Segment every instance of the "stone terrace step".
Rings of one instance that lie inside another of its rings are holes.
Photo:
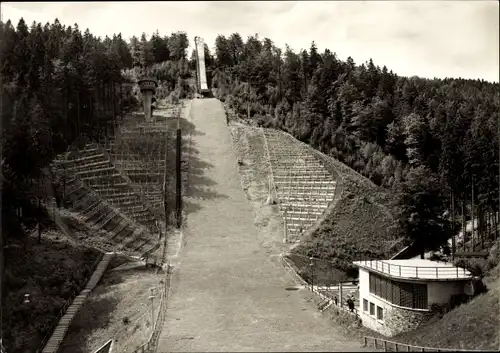
[[[310,203],[302,202],[303,203],[296,202],[290,203],[292,202],[280,202],[281,209],[285,209],[290,207],[311,209],[312,210],[323,211],[327,208],[329,204],[328,202],[318,203],[319,202],[314,203],[308,202]]]
[[[293,196],[298,197],[304,199],[313,199],[318,197],[333,197],[335,188],[331,186],[309,185],[294,185],[290,186],[282,185],[276,185],[276,189],[279,197]]]
[[[293,185],[291,186],[298,185],[336,185],[336,181],[332,180],[312,180],[308,179],[302,180],[297,180],[291,179],[293,180],[283,180],[275,181],[275,184],[284,185]]]
[[[297,165],[293,164],[295,165],[285,166],[279,166],[277,167],[273,165],[273,174],[284,175],[288,174],[289,173],[295,173],[303,175],[309,175],[324,172],[325,168],[324,167],[314,166],[309,166]]]
[[[290,175],[292,174],[285,175],[283,174],[273,175],[275,181],[299,180],[305,180],[326,181],[332,181],[333,179],[331,175],[325,173],[324,175],[313,175],[315,174],[307,175],[302,174]]]

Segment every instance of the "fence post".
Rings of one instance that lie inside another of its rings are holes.
[[[411,349],[410,345],[405,346],[407,347],[407,351],[410,352],[411,350]]]
[[[342,303],[343,298],[342,293],[342,283],[343,282],[339,281],[339,301],[340,307],[341,309],[343,304]]]
[[[377,338],[374,338],[374,341],[375,349],[378,349],[377,344]]]
[[[384,352],[387,352],[387,341],[384,340]]]
[[[424,352],[425,350],[425,348],[423,347],[421,347],[421,352]]]
[[[415,267],[416,271],[416,276],[418,279],[418,267]]]
[[[458,267],[456,267],[456,276],[458,279]]]
[[[395,343],[395,351],[398,352],[398,343]]]
[[[367,345],[367,339],[365,335],[364,340],[364,347],[368,346]]]
[[[434,268],[436,269],[436,278],[438,278],[438,267]]]
[[[399,264],[398,268],[399,266],[399,277],[401,277],[401,267]]]

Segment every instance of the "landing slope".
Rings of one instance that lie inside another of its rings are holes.
[[[189,173],[190,184],[186,202],[187,212],[187,226],[184,232],[184,247],[181,251],[179,262],[175,265],[166,318],[159,340],[158,351],[360,351],[360,343],[347,340],[329,320],[318,313],[305,290],[287,291],[285,287],[294,286],[293,278],[283,270],[276,255],[271,255],[261,247],[253,221],[252,208],[242,190],[229,130],[226,126],[223,107],[219,101],[214,99],[194,100],[191,111],[194,125]]]

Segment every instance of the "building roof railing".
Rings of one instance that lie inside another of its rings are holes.
[[[373,271],[387,275],[391,277],[414,279],[444,280],[459,279],[468,279],[472,277],[472,275],[468,270],[448,264],[442,263],[437,266],[401,265],[393,262],[396,260],[383,261],[385,260],[365,260],[361,261],[355,261],[354,264],[360,267]]]

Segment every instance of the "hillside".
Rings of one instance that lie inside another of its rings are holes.
[[[376,185],[368,179],[334,158],[316,152],[325,164],[336,170],[342,180],[343,189],[342,196],[318,228],[307,236],[292,252],[292,254],[311,256],[333,262],[335,267],[357,277],[351,262],[360,259],[389,258],[402,248],[402,240],[398,236],[398,231],[395,218],[394,197],[390,191]],[[321,266],[320,260],[317,266]]]
[[[50,333],[51,326],[57,323],[56,318],[63,305],[73,298],[74,292],[82,289],[86,283],[86,278],[91,274],[90,270],[95,261],[98,260],[99,251],[83,246],[68,238],[53,224],[42,232],[42,241],[39,245],[35,236],[30,236],[20,241],[10,242],[4,251],[6,266],[3,284],[5,290],[3,302],[3,334],[4,344],[7,352],[34,352],[46,334]],[[25,294],[29,294],[29,302],[25,302]]]
[[[375,185],[367,179],[335,159],[320,154],[318,158],[324,160],[326,168],[332,170],[340,176],[343,191],[340,198],[332,209],[327,211],[321,224],[317,229],[306,234],[294,248],[289,256],[305,278],[309,277],[310,269],[308,257],[322,258],[324,262],[315,260],[315,283],[328,283],[348,276],[343,273],[352,269],[351,261],[360,257],[375,258],[382,258],[392,255],[400,249],[401,242],[397,237],[395,222],[392,214],[390,193]],[[231,123],[234,144],[238,153],[243,187],[247,194],[247,198],[253,203],[256,210],[256,224],[261,227],[268,227],[272,231],[282,234],[282,219],[278,214],[277,206],[272,206],[275,217],[270,217],[265,204],[268,194],[268,183],[269,171],[263,138],[260,130],[247,124],[231,110],[226,107]],[[291,139],[290,151],[296,146],[309,150],[308,146],[299,141]],[[332,262],[337,271],[331,269]]]
[[[500,345],[500,318],[499,314],[500,310],[499,300],[500,296],[500,266],[496,265],[485,278],[484,281],[488,289],[486,293],[481,294],[474,298],[469,302],[461,305],[442,316],[442,318],[437,317],[418,330],[396,336],[393,340],[422,346],[462,349],[477,349],[494,351],[499,349]]]

